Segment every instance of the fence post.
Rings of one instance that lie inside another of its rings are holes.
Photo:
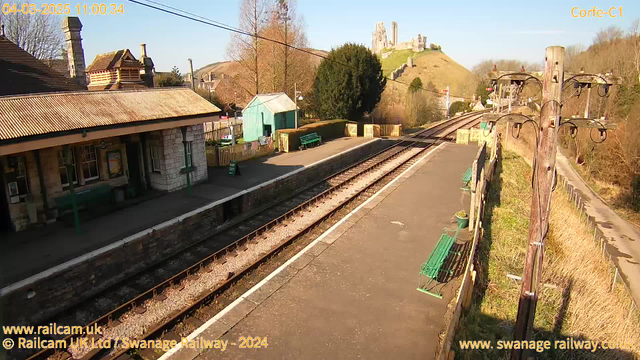
[[[475,219],[476,199],[476,186],[478,181],[477,177],[477,173],[478,161],[474,160],[472,167],[472,174],[471,179],[469,185],[470,201],[469,224],[469,229],[473,229]]]
[[[615,291],[614,290],[617,279],[618,273],[618,268],[616,267],[613,281],[611,289],[611,292]]]

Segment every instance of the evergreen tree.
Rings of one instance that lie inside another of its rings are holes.
[[[414,93],[418,91],[422,88],[422,82],[420,78],[418,77],[417,77],[413,79],[409,86],[409,89],[410,93]]]
[[[366,112],[371,112],[379,101],[386,85],[386,79],[383,75],[381,63],[377,56],[372,53],[365,46],[347,43],[339,48],[332,50],[326,59],[319,65],[314,83],[312,101],[315,112],[322,119],[333,119],[340,118],[359,121]]]

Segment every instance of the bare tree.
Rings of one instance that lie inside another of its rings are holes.
[[[247,71],[240,74],[238,84],[246,90],[249,94],[254,95],[260,93],[259,55],[261,46],[263,41],[259,39],[260,32],[264,25],[266,13],[266,6],[263,0],[243,0],[240,6],[239,23],[238,28],[247,33],[254,34],[250,36],[235,33],[231,35],[231,40],[227,49],[227,55],[233,60],[239,63]],[[245,86],[250,83],[254,86]]]
[[[280,43],[269,42],[264,44],[264,50],[261,55],[265,60],[264,74],[268,84],[267,91],[283,91],[293,97],[294,83],[304,91],[309,89],[313,81],[314,70],[310,55],[288,47],[292,46],[298,48],[306,48],[308,44],[304,29],[305,25],[303,17],[297,14],[296,1],[276,0],[269,14],[268,22],[263,31],[265,37],[279,41]]]
[[[633,48],[633,62],[636,72],[637,77],[638,75],[638,81],[640,84],[640,19],[636,19],[632,24],[630,28],[628,36],[632,44]]]
[[[566,47],[565,52],[565,69],[568,71],[574,71],[572,72],[578,71],[575,64],[577,56],[586,50],[585,49],[584,45],[580,44],[575,44]]]
[[[490,59],[489,60],[485,60],[477,64],[472,68],[472,72],[482,78],[486,77],[488,72],[489,72],[496,66],[498,70],[503,71],[519,71],[523,66],[526,71],[538,71],[542,69],[541,64],[524,61],[517,60],[513,59],[500,59],[496,60]]]
[[[610,26],[609,28],[603,29],[598,32],[594,38],[593,43],[594,46],[598,46],[612,42],[623,38],[624,32],[619,28],[615,26]]]
[[[4,14],[0,10],[0,24],[3,24],[5,28],[5,36],[21,48],[35,57],[39,59],[52,59],[60,57],[63,44],[63,35],[60,23],[56,22],[57,17],[40,14],[42,13],[30,14],[17,13]],[[21,9],[23,4],[30,4],[30,2],[16,2],[16,7]],[[4,3],[0,1],[0,8]]]

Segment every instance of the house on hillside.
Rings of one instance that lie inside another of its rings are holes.
[[[482,103],[480,97],[474,105],[472,109],[472,111],[480,111],[485,110],[485,108]]]
[[[203,122],[219,121],[221,111],[188,88],[105,91],[86,91],[83,53],[80,38],[81,25],[78,18],[66,18],[66,32],[71,78],[66,78],[0,35],[0,113],[0,198],[0,232],[19,231],[36,224],[47,223],[70,211],[75,203],[79,209],[89,209],[139,195],[147,190],[173,191],[187,186],[187,175],[191,184],[207,180],[207,170]]]
[[[295,128],[295,118],[296,104],[284,93],[273,93],[271,94],[260,94],[255,96],[247,105],[243,110],[243,137],[245,142],[258,140],[260,136],[271,136],[278,130]]]
[[[153,80],[154,74],[154,65],[152,59],[146,55],[146,44],[141,44],[141,55],[139,60],[135,58],[129,49],[123,49],[107,53],[97,55],[87,70],[89,81],[88,89],[92,91],[99,90],[125,90],[150,88],[154,86]]]

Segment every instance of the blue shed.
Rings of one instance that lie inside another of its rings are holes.
[[[295,127],[295,116],[296,104],[284,93],[274,93],[270,94],[257,94],[247,105],[243,111],[243,138],[245,142],[258,140],[259,136],[271,136],[276,130],[285,129],[290,129]]]

